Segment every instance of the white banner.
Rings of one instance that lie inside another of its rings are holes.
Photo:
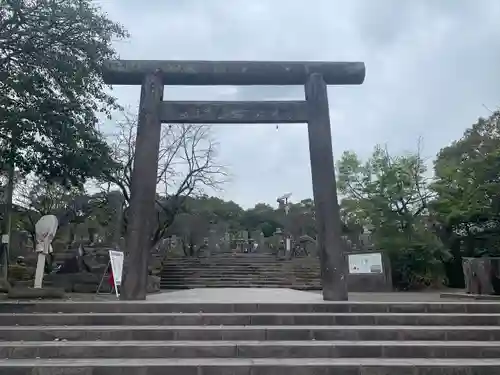
[[[120,251],[110,250],[109,253],[110,260],[113,274],[113,277],[115,285],[115,289],[117,289],[116,287],[121,285],[123,268],[124,258],[124,253]]]

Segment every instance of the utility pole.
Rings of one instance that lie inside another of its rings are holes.
[[[291,257],[292,253],[292,240],[290,230],[290,225],[288,216],[290,208],[289,200],[292,194],[291,193],[287,193],[282,196],[277,198],[277,200],[279,207],[284,209],[285,216],[284,217],[284,239],[285,257]]]
[[[7,184],[3,196],[3,218],[1,224],[1,242],[0,246],[1,270],[1,276],[3,281],[8,281],[8,274],[9,252],[10,242],[12,207],[13,195],[14,181],[14,164],[9,164],[8,169]]]

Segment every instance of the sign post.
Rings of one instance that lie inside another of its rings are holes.
[[[109,253],[111,268],[113,276],[113,279],[116,296],[119,297],[120,294],[118,289],[121,285],[123,268],[124,256],[124,252],[114,250],[110,250]]]

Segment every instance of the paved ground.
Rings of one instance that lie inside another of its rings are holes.
[[[194,303],[198,302],[205,303],[215,302],[226,303],[244,303],[248,302],[253,303],[271,303],[276,302],[288,303],[321,302],[322,298],[321,291],[308,292],[282,288],[202,288],[177,291],[164,291],[160,293],[149,295],[147,300],[154,302],[174,302]],[[381,293],[349,293],[349,300],[358,301],[401,302],[450,301],[449,298],[445,300],[439,297],[441,292],[449,292],[450,290],[433,292],[403,292]],[[93,294],[80,294],[74,293],[68,295],[69,299],[76,301],[85,301],[89,300],[106,301],[117,301],[116,295],[104,294],[97,295]],[[0,300],[6,299],[6,296],[0,295]]]
[[[310,292],[279,288],[202,288],[155,294],[148,296],[148,300],[152,301],[177,302],[222,302],[243,303],[247,302],[268,303],[280,302],[287,303],[322,302],[322,297],[321,292]],[[413,293],[395,293],[350,293],[349,299],[355,301],[386,301],[391,302],[406,301],[441,301],[440,292],[430,293],[431,292]]]

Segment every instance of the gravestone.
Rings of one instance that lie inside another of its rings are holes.
[[[222,252],[227,253],[231,251],[231,237],[230,233],[226,231],[224,234],[223,239],[222,237],[221,250]]]
[[[462,262],[466,288],[466,293],[478,295],[495,295],[500,294],[500,257],[483,257],[481,258],[464,258]]]

